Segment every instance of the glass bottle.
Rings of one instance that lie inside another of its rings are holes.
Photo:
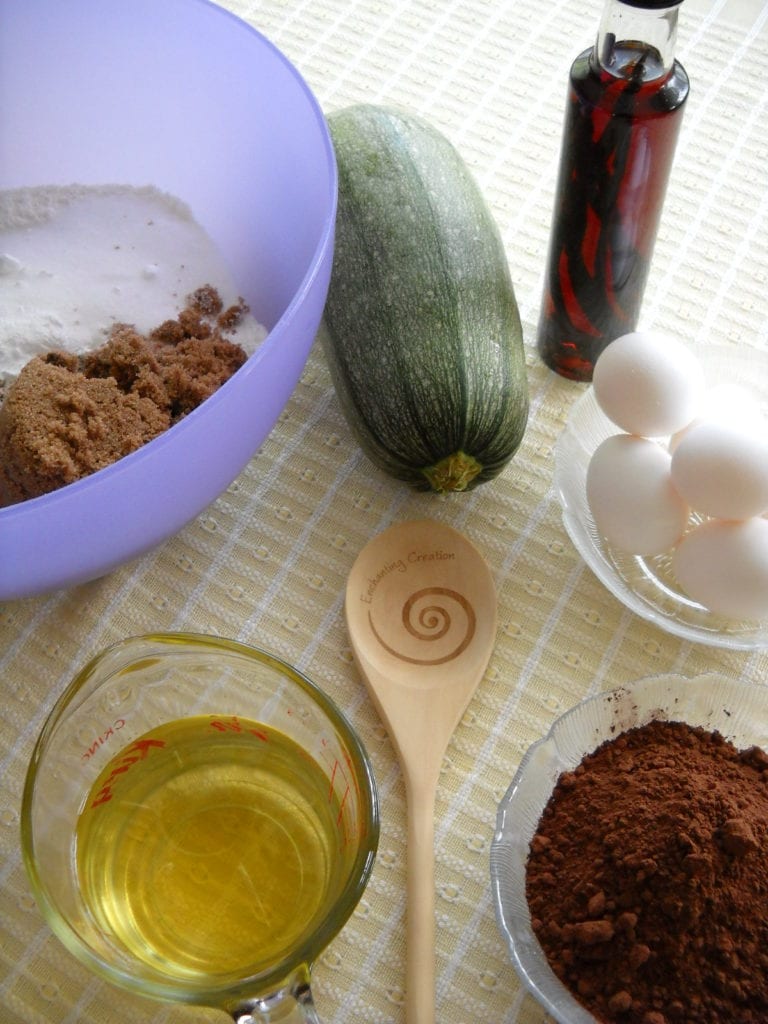
[[[580,381],[591,381],[594,362],[608,343],[636,326],[689,85],[687,73],[674,55],[679,0],[607,0],[594,46],[581,53],[572,64],[548,261],[537,342],[542,361],[563,376]]]

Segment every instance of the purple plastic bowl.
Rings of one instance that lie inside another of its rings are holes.
[[[197,515],[231,483],[263,442],[294,389],[307,358],[322,315],[332,262],[337,187],[336,165],[324,117],[313,94],[291,63],[259,32],[206,0],[0,0],[0,188],[67,183],[153,185],[182,199],[222,251],[242,296],[270,333],[255,354],[214,396],[166,433],[110,467],[50,494],[0,510],[0,601],[34,595],[93,579],[153,548]]]

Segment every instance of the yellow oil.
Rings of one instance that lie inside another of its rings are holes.
[[[190,987],[251,974],[275,964],[305,936],[333,900],[343,872],[344,853],[338,831],[339,803],[322,768],[289,737],[263,724],[243,719],[194,717],[169,723],[148,733],[119,752],[96,780],[77,822],[76,857],[80,889],[90,916],[121,950],[169,984]]]

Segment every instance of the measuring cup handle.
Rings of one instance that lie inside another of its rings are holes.
[[[270,1024],[278,1019],[283,1024],[321,1024],[315,1008],[310,986],[308,969],[302,968],[280,988],[271,994],[244,1001],[229,1012],[235,1024]]]

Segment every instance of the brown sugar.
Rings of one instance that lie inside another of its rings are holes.
[[[166,322],[145,336],[126,323],[114,325],[105,345],[81,358],[62,351],[32,358],[8,389],[0,413],[0,507],[48,493],[111,464],[156,437],[207,399],[246,361],[244,349],[222,336],[238,324],[246,308],[241,302],[222,314],[222,303],[214,288],[206,286],[194,292],[177,319]]]
[[[532,840],[527,864],[526,891],[534,930],[554,972],[598,1021],[617,1024],[765,1024],[768,1018],[768,755],[758,748],[740,751],[718,734],[677,722],[654,721],[609,740],[559,779]]]
[[[216,391],[244,362],[244,354],[241,348],[215,332],[203,338],[187,338],[175,346],[161,349],[158,354],[162,377],[171,409],[172,418],[174,422],[195,408]]]
[[[0,504],[9,505],[56,489],[101,469],[139,447],[169,427],[170,414],[150,398],[132,391],[123,392],[114,378],[92,378],[42,357],[35,357],[23,369],[10,389],[0,415]]]

